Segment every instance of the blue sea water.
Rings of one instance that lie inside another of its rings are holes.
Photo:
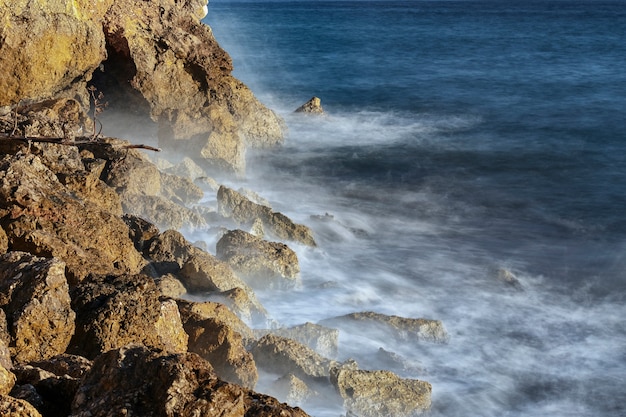
[[[428,380],[433,386],[433,416],[626,416],[626,217],[626,1],[356,1],[244,2],[213,0],[205,21],[234,60],[234,75],[248,85],[262,101],[284,117],[290,132],[280,150],[249,151],[246,184],[271,201],[274,208],[315,229],[318,249],[296,248],[301,262],[302,288],[290,293],[258,294],[274,318],[282,324],[293,325],[359,310],[442,320],[451,337],[447,345],[396,345],[372,335],[341,334],[340,359],[355,357],[363,369],[377,369],[375,352],[381,347],[397,353],[416,366],[399,371],[403,376]],[[292,113],[294,109],[313,96],[320,97],[327,115],[320,117]],[[313,416],[338,416],[344,411],[332,404],[303,406]],[[497,278],[504,269],[516,275],[522,289],[505,284]]]

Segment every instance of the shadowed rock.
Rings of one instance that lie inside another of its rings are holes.
[[[277,416],[294,417],[304,417],[308,415],[301,410],[281,404],[275,399],[223,381],[218,378],[209,363],[194,353],[167,355],[157,351],[151,351],[141,346],[131,346],[108,352],[96,359],[91,372],[86,375],[72,404],[73,417],[102,417],[116,415],[135,415],[159,417],[196,415],[221,417],[273,417]]]

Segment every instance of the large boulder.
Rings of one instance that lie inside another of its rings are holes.
[[[86,93],[85,84],[90,78],[92,73],[106,57],[105,38],[102,29],[102,18],[113,1],[109,0],[98,1],[78,0],[70,4],[65,0],[35,1],[22,0],[18,1],[0,0],[0,74],[0,106],[16,104],[20,101],[37,101],[65,94],[70,98],[76,83],[82,87],[82,93]]]
[[[151,116],[159,125],[159,143],[161,147],[173,149],[204,160],[206,167],[242,173],[244,169],[245,145],[268,146],[282,142],[283,123],[279,117],[259,103],[247,87],[231,76],[232,64],[230,57],[218,46],[209,27],[200,23],[206,2],[197,0],[182,2],[125,0],[114,3],[105,16],[104,30],[106,38],[108,57],[104,65],[105,71],[94,78],[106,89],[134,89],[136,102],[147,108]],[[122,100],[111,105],[122,107]]]
[[[139,343],[149,346],[164,349],[174,346],[174,351],[179,350],[177,345],[168,342],[168,335],[161,335],[164,325],[157,322],[164,319],[162,313],[162,305],[159,299],[159,292],[153,280],[142,274],[137,275],[101,276],[92,276],[84,280],[72,293],[72,307],[76,312],[76,331],[67,352],[93,359],[103,352],[121,347],[131,343]],[[175,320],[169,326],[176,326]]]
[[[252,226],[257,219],[260,219],[264,228],[270,236],[275,238],[295,241],[308,246],[316,246],[312,232],[307,226],[295,223],[282,213],[272,211],[271,207],[255,203],[240,193],[232,189],[225,186],[221,186],[218,191],[217,195],[218,205],[218,210],[221,215],[232,218],[236,224],[241,225]]]
[[[223,381],[219,379],[208,362],[193,353],[169,355],[140,346],[130,346],[120,349],[109,351],[96,359],[91,371],[84,378],[72,404],[72,417],[102,417],[116,415],[135,415],[161,417],[196,415],[211,417],[271,417],[275,416],[298,417],[308,416],[303,411],[280,403],[275,399]]]
[[[176,301],[181,315],[184,322],[189,317],[196,316],[202,320],[210,319],[229,327],[241,335],[246,344],[256,339],[253,330],[247,325],[227,307],[221,303],[208,301],[204,302],[197,302],[180,299]]]
[[[7,313],[8,330],[11,338],[9,347],[12,356],[16,362],[26,362],[49,358],[65,351],[74,332],[75,326],[75,314],[70,305],[69,287],[65,275],[65,263],[54,258],[40,258],[27,253],[17,252],[10,252],[0,257],[0,305]]]
[[[226,232],[216,244],[216,256],[230,265],[236,273],[254,288],[264,289],[275,288],[291,288],[297,285],[300,271],[296,253],[283,243],[277,242],[269,242],[239,229]]]
[[[0,224],[8,236],[8,249],[29,252],[36,255],[48,257],[53,256],[65,262],[68,281],[72,287],[90,273],[138,273],[145,263],[129,237],[129,228],[117,214],[109,211],[110,203],[96,204],[91,198],[81,199],[76,191],[77,185],[65,186],[54,171],[45,165],[46,158],[31,154],[6,155],[0,161]],[[93,180],[86,175],[84,190],[91,188],[87,183]]]
[[[18,399],[8,395],[0,395],[0,415],[10,417],[42,417],[35,407],[31,405],[27,400]]]
[[[331,381],[344,400],[344,407],[349,411],[349,415],[353,415],[361,417],[412,417],[430,410],[432,386],[428,382],[410,379],[403,379],[389,371],[368,371],[341,367],[331,369]]]

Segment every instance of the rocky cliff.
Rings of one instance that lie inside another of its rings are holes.
[[[141,124],[143,131],[157,131],[159,146],[192,156],[206,168],[242,174],[245,168],[245,150],[247,146],[271,146],[281,143],[283,124],[279,117],[260,103],[245,85],[231,76],[232,64],[230,57],[216,42],[209,27],[199,22],[206,10],[205,0],[95,0],[53,0],[44,2],[33,0],[0,0],[0,113],[30,114],[36,123],[20,124],[20,116],[16,115],[17,133],[26,136],[55,136],[70,137],[94,134],[101,130],[96,115],[107,104],[107,123],[111,126]]]

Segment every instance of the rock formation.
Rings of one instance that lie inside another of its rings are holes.
[[[297,113],[324,114],[324,111],[321,104],[321,99],[317,97],[312,97],[312,98],[294,111]]]

